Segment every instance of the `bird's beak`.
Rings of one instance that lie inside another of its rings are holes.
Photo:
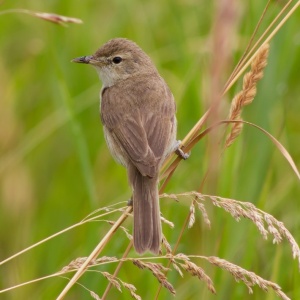
[[[79,63],[90,64],[90,63],[92,64],[94,60],[93,57],[94,56],[80,56],[82,57],[78,57],[71,60],[71,62]]]

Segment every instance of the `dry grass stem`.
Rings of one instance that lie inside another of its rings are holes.
[[[110,212],[123,212],[126,207],[127,206],[123,206],[126,205],[127,201],[123,201],[121,202],[112,204],[112,205],[104,207],[99,208],[95,210],[82,219],[81,223],[82,222],[90,221],[95,219],[106,215]],[[103,211],[106,213],[99,215],[100,212],[104,212]],[[121,207],[117,208],[115,208],[119,206]]]
[[[269,51],[269,46],[270,45],[266,44],[261,47],[256,56],[252,62],[251,67],[251,71],[245,74],[243,81],[243,87],[242,91],[237,94],[234,98],[231,105],[229,117],[229,120],[237,121],[242,120],[241,115],[243,107],[247,105],[251,104],[256,94],[256,86],[258,82],[263,76],[263,71],[267,64],[267,60]],[[229,147],[240,134],[243,126],[242,122],[238,122],[233,124],[230,132],[226,139],[225,146]]]
[[[281,10],[275,17],[264,32],[263,33],[258,39],[251,49],[252,50],[249,50],[252,43],[259,27],[260,27],[262,21],[265,16],[271,2],[270,0],[269,0],[262,14],[254,31],[246,49],[242,57],[227,82],[225,86],[226,91],[229,84],[230,82],[231,83],[233,77],[235,77],[241,69],[244,64],[249,60],[250,55],[252,55],[255,50],[259,45],[263,44],[262,42],[267,35],[271,32],[272,34],[271,30],[277,22],[283,15],[288,9],[291,4],[292,4],[293,0],[289,0]],[[268,37],[267,41],[269,42],[270,40]],[[281,26],[283,25],[282,23]]]
[[[90,262],[97,258],[105,246],[112,237],[114,233],[118,228],[125,220],[132,211],[132,207],[128,206],[121,216],[111,228],[95,248],[90,255],[77,271],[69,282],[57,298],[57,300],[62,300],[65,296],[69,290],[77,281],[84,273]]]
[[[265,44],[269,43],[272,39],[297,9],[300,5],[300,1],[297,1],[294,5],[277,25],[269,34],[263,42],[262,41],[261,47]],[[238,73],[234,75],[234,78],[227,84],[223,93],[223,95],[227,92],[244,72],[249,65],[250,65],[252,61],[256,56],[260,48],[259,48],[249,59],[247,55],[247,62],[240,67]],[[259,41],[254,46],[249,53],[253,53],[252,49],[255,49],[259,42],[260,42],[264,39],[260,37]],[[266,31],[267,32],[277,20],[275,18],[269,27]],[[290,3],[289,3],[284,7],[283,11],[288,7]],[[261,35],[265,37],[265,34]]]
[[[166,178],[163,184],[161,185],[160,192],[162,192],[170,179],[180,161],[183,159],[174,153],[172,153],[165,161],[161,169],[160,175],[160,180]],[[200,119],[189,132],[182,141],[180,147],[183,151],[185,151],[185,147],[188,143],[189,141],[193,140],[196,135],[197,137],[199,130],[203,127],[209,116],[211,112],[210,108]]]
[[[269,43],[271,40],[280,29],[296,10],[300,5],[300,1],[298,1],[288,12],[285,16],[269,34],[266,38],[262,43],[259,49],[255,51],[253,55],[249,58],[247,55],[247,61],[242,65],[240,67],[235,74],[231,80],[227,83],[222,95],[225,95],[228,91],[244,72],[255,58],[260,50],[260,48]],[[181,160],[179,157],[172,153],[163,165],[161,175],[162,173],[161,179],[166,178],[164,182],[161,187],[161,191],[163,191],[170,178]],[[188,133],[182,141],[181,148],[184,152],[185,146],[195,139],[198,136],[199,132],[206,122],[212,111],[210,107],[195,125]],[[256,45],[248,52],[253,54],[253,49],[256,48],[258,44],[254,44]],[[285,10],[287,6],[283,9]],[[188,151],[191,149],[189,147]],[[195,145],[195,143],[192,144]]]
[[[242,268],[223,259],[216,257],[210,256],[205,258],[212,264],[227,271],[234,277],[237,282],[242,281],[248,288],[250,294],[254,293],[253,292],[252,287],[258,285],[263,291],[267,292],[269,288],[273,290],[280,298],[286,300],[291,300],[286,294],[282,292],[281,287],[276,284],[270,281],[266,280],[252,272],[246,270]]]
[[[133,240],[131,239],[124,253],[123,254],[122,259],[119,261],[117,266],[113,275],[115,277],[117,277],[118,274],[130,251],[133,245]],[[109,283],[104,292],[102,298],[102,300],[105,300],[113,284]],[[135,294],[134,291],[130,291],[132,296],[133,298]],[[119,279],[121,281],[122,285],[124,283]],[[139,296],[137,295],[136,295],[137,297]],[[127,288],[126,286],[125,288]]]
[[[51,235],[44,239],[22,250],[15,254],[0,262],[0,266],[15,258],[44,243],[62,234],[75,228],[83,225],[89,222],[98,221],[98,219],[116,212],[124,211],[124,207],[117,209],[113,208],[121,203],[116,203],[104,209],[105,208],[97,209],[99,210],[93,212],[86,217],[81,221],[56,233],[52,235]],[[102,214],[93,216],[96,212],[97,213],[104,210],[106,211],[106,212]]]

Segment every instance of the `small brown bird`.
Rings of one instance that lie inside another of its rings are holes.
[[[105,44],[91,56],[84,56],[73,59],[73,62],[89,64],[95,67],[103,84],[101,92],[101,108],[100,113],[107,144],[115,160],[126,167],[129,181],[133,191],[134,232],[133,236],[135,249],[139,254],[149,250],[157,255],[159,251],[162,237],[160,215],[158,188],[158,180],[159,170],[166,156],[178,148],[176,137],[177,124],[175,115],[176,107],[172,93],[147,54],[135,43],[123,38],[115,38]]]

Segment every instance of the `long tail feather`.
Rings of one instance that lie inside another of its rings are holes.
[[[134,242],[134,246],[137,252],[141,254],[148,250],[156,254],[160,253],[159,252],[162,234],[161,231],[160,210],[159,206],[158,183],[158,177],[150,178],[142,175],[136,168],[132,168],[129,172],[129,179],[133,189],[133,202],[134,224],[133,236]]]

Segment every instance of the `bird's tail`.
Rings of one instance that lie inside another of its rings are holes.
[[[137,252],[141,254],[148,250],[156,254],[160,253],[159,252],[162,235],[161,231],[160,210],[159,206],[158,183],[158,176],[151,178],[142,175],[134,166],[129,172],[129,180],[133,189],[133,199],[134,227],[133,234],[134,246]]]

